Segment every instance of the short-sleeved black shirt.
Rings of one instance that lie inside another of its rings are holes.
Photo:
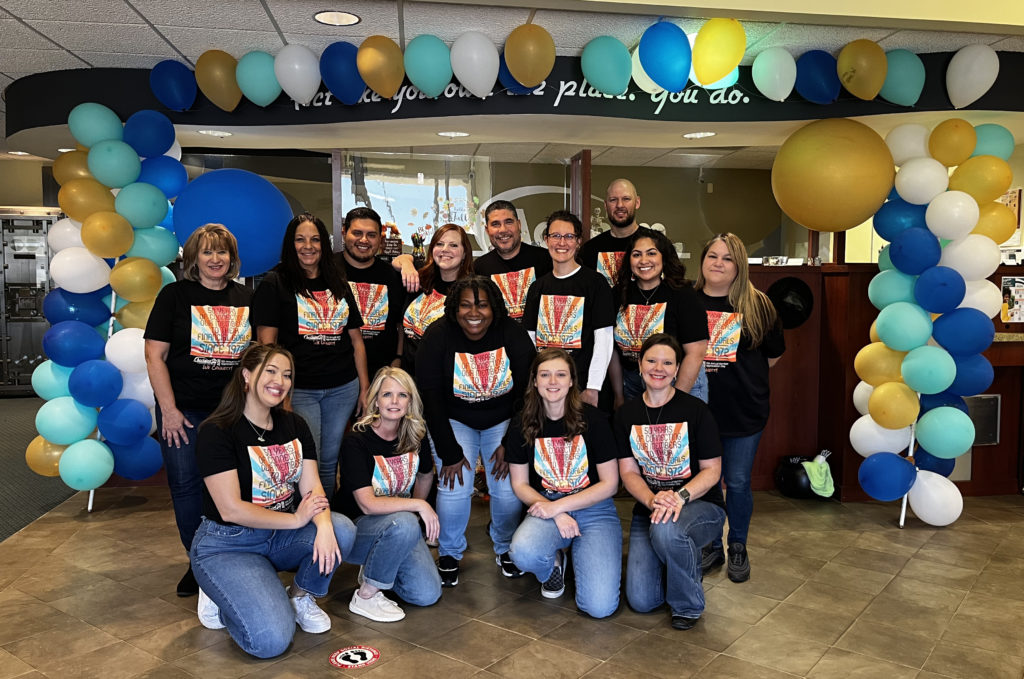
[[[345,269],[348,281],[363,321],[361,331],[367,355],[368,374],[371,380],[379,368],[390,364],[397,355],[398,335],[406,305],[406,292],[399,274],[390,264],[376,258],[368,268],[348,267],[341,252],[335,256]]]
[[[618,309],[614,334],[615,346],[620,355],[624,371],[636,371],[638,366],[639,351],[644,341],[654,334],[665,332],[673,336],[682,344],[708,340],[707,318],[703,304],[692,287],[688,285],[675,290],[663,282],[656,290],[643,292],[633,283],[627,290],[627,306]]]
[[[522,242],[519,253],[510,259],[502,258],[497,251],[493,250],[474,261],[474,270],[476,274],[488,276],[493,280],[501,291],[510,317],[521,323],[528,291],[533,282],[552,271],[553,264],[548,251],[544,248],[528,244]]]
[[[332,508],[354,520],[363,514],[353,496],[353,492],[369,486],[376,497],[410,497],[418,474],[430,474],[434,468],[427,436],[423,437],[419,449],[402,453],[397,452],[397,440],[384,440],[368,427],[362,431],[355,429],[345,435],[341,447],[342,490],[332,499]]]
[[[446,298],[449,291],[454,282],[449,282],[438,279],[434,283],[431,290],[425,290],[407,300],[406,306],[403,317],[403,329],[405,336],[403,346],[402,367],[411,374],[416,374],[416,358],[420,342],[427,329],[435,322],[443,318]]]

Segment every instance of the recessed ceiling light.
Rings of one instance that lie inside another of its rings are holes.
[[[455,131],[443,131],[437,133],[439,136],[451,138],[467,137],[471,135],[467,132]]]
[[[699,139],[711,137],[716,136],[717,132],[705,131],[700,132],[696,132],[686,133],[681,136],[687,139]]]
[[[76,150],[77,149],[72,147],[70,148],[57,148],[58,152],[63,153],[71,152]]]
[[[11,155],[21,156],[25,156],[29,155],[29,153],[22,151],[15,150],[7,151],[9,152],[7,153]]]
[[[233,133],[226,131],[211,129],[205,130],[198,130],[198,133],[201,134],[218,138],[222,138],[232,136]]]
[[[361,21],[360,17],[352,13],[339,11],[323,11],[315,13],[313,18],[319,23],[332,26],[348,26],[357,24]]]

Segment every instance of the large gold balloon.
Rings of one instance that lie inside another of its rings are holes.
[[[874,130],[859,122],[843,118],[815,121],[796,131],[784,142],[777,155],[772,170],[772,188],[777,203],[788,216],[809,229],[830,232],[844,231],[859,225],[871,217],[885,201],[893,186],[895,170],[891,153],[883,140]]]
[[[79,222],[84,222],[86,218],[95,212],[104,211],[114,211],[114,197],[107,188],[92,178],[77,178],[68,181],[61,187],[58,193],[58,203],[61,209],[72,219]]]
[[[887,382],[902,382],[901,364],[907,352],[894,351],[880,341],[871,343],[860,350],[857,354],[854,361],[854,369],[859,378],[869,384],[876,387]]]
[[[970,158],[957,167],[951,176],[949,182],[949,190],[957,190],[966,192],[976,199],[979,205],[993,201],[1004,195],[1011,185],[1013,177],[1012,170],[1007,162],[999,157],[988,155],[982,155]]]
[[[151,299],[146,301],[136,302],[130,302],[116,312],[115,316],[120,324],[126,328],[132,328],[145,329],[147,321],[156,299]]]
[[[888,62],[884,51],[876,42],[866,39],[859,39],[851,42],[842,49],[837,59],[837,73],[842,84],[853,95],[864,100],[872,100],[878,95],[886,79]]]
[[[555,62],[555,44],[551,35],[543,28],[535,24],[524,24],[513,30],[506,39],[504,53],[505,61],[511,75],[521,84],[526,87],[536,87],[550,75]]]
[[[739,64],[743,57],[746,46],[746,37],[744,28],[737,19],[711,18],[700,28],[693,44],[692,61],[694,75],[701,84],[710,85],[728,76]]]
[[[208,99],[224,111],[231,112],[237,107],[242,97],[242,93],[236,81],[237,60],[229,54],[221,50],[208,50],[202,54],[196,62],[195,75],[199,88]]]
[[[377,35],[366,38],[361,44],[356,55],[357,70],[369,88],[387,100],[397,93],[405,74],[403,54],[398,45],[388,37]]]
[[[59,458],[68,446],[55,444],[38,435],[27,445],[25,456],[28,467],[37,474],[48,477],[59,477]]]
[[[875,387],[869,398],[868,409],[873,420],[883,427],[890,429],[901,429],[911,425],[916,421],[920,411],[920,401],[913,389],[901,382],[887,382]]]
[[[947,167],[958,166],[969,158],[977,143],[977,135],[973,126],[963,119],[953,118],[940,123],[930,134],[928,144],[930,155]]]
[[[132,246],[134,239],[134,231],[129,221],[114,211],[102,211],[93,213],[83,221],[81,231],[82,242],[88,250],[99,257],[108,258],[118,257],[126,253]]]
[[[1017,226],[1017,218],[1013,211],[1006,205],[1000,202],[990,202],[980,206],[979,220],[971,233],[984,235],[990,238],[997,244],[1002,244],[1015,233]]]
[[[60,185],[77,178],[93,178],[87,166],[88,152],[76,150],[61,154],[54,162],[52,170],[55,181]]]
[[[161,288],[162,278],[159,268],[153,261],[140,257],[128,257],[118,262],[110,272],[110,285],[117,295],[132,302],[152,301]]]

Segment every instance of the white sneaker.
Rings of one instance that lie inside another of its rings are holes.
[[[359,596],[358,591],[355,591],[349,605],[349,611],[377,622],[395,622],[403,619],[406,614],[395,602],[389,599],[379,590],[371,599],[365,599]]]
[[[224,629],[225,625],[221,620],[219,607],[205,593],[200,587],[198,593],[197,613],[200,623],[205,627],[213,630]]]
[[[331,621],[329,615],[318,606],[312,596],[308,593],[298,597],[291,596],[289,587],[289,598],[295,613],[295,621],[304,632],[316,634],[323,633],[331,630]]]

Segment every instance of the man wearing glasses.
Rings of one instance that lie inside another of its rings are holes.
[[[616,179],[609,184],[606,191],[605,205],[611,229],[592,238],[583,245],[579,259],[584,265],[601,273],[611,286],[615,286],[615,276],[622,263],[627,241],[640,227],[635,218],[636,211],[640,206],[640,199],[632,182],[626,179]]]

